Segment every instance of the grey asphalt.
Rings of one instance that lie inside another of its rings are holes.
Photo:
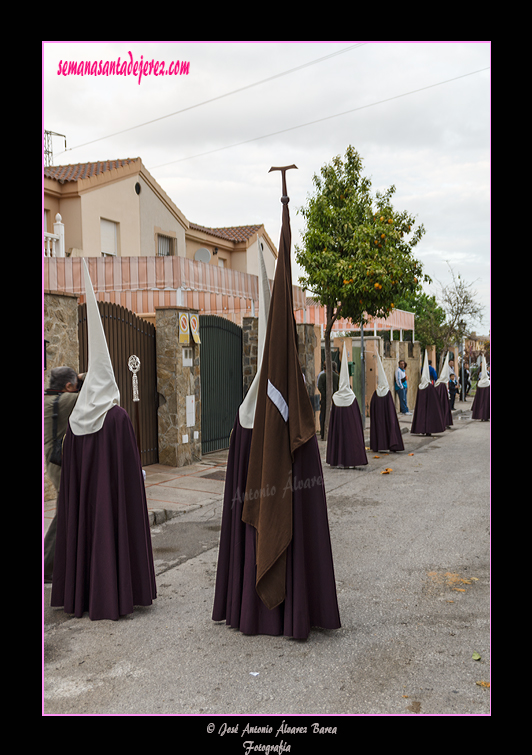
[[[336,470],[325,464],[325,443],[320,441],[342,628],[334,631],[314,629],[306,641],[266,636],[248,637],[211,619],[227,451],[205,456],[195,465],[179,469],[153,465],[145,469],[158,592],[155,603],[115,622],[77,619],[49,606],[50,586],[44,585],[43,715],[178,715],[197,726],[207,745],[241,753],[244,741],[292,744],[292,752],[303,751],[303,738],[275,730],[263,737],[242,733],[256,715],[276,722],[302,716],[309,735],[318,721],[337,730],[320,736],[327,746],[335,746],[335,737],[348,732],[354,717],[364,715],[490,715],[490,423],[470,420],[472,400],[456,403],[452,428],[431,437],[410,434],[411,417],[399,417],[406,449],[398,454],[368,453],[368,466]],[[53,516],[54,501],[46,505],[45,518]],[[229,733],[229,724],[239,727],[238,733]]]

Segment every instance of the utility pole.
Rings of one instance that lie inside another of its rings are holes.
[[[66,136],[55,132],[44,130],[44,163],[45,167],[53,166],[53,157],[52,136],[62,136],[65,140],[65,150],[66,148]]]

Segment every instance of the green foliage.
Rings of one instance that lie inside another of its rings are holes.
[[[394,185],[386,191],[372,196],[370,179],[362,175],[362,159],[350,145],[343,160],[338,155],[313,178],[315,192],[308,200],[307,205],[297,210],[306,220],[302,248],[296,246],[296,259],[305,272],[299,283],[328,309],[330,324],[338,317],[348,317],[356,324],[364,320],[365,316],[386,317],[404,294],[416,292],[423,277],[421,264],[412,256],[412,250],[426,233],[422,224],[414,231],[415,219],[407,211],[395,211],[391,201],[396,190]]]
[[[411,293],[405,293],[398,299],[396,306],[401,309],[415,313],[415,339],[420,342],[421,350],[434,345],[438,354],[446,348],[442,334],[442,329],[446,316],[444,309],[439,305],[435,297],[425,294],[420,287]]]

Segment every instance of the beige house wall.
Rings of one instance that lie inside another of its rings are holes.
[[[258,241],[259,237],[263,247],[263,255],[267,276],[272,281],[274,277],[277,256],[277,252],[272,242],[266,233],[263,231],[258,233],[249,246],[246,256],[246,273],[254,275],[259,275]]]
[[[135,184],[138,176],[131,176],[122,181],[100,186],[81,194],[81,209],[82,247],[84,256],[100,256],[102,251],[100,219],[104,219],[116,223],[118,228],[117,251],[117,256],[140,256],[140,217],[139,198],[135,192]],[[63,220],[66,228],[68,222]]]
[[[170,237],[174,240],[174,256],[186,257],[186,231],[184,218],[178,218],[167,203],[162,201],[160,195],[155,192],[152,187],[141,175],[138,180],[141,186],[140,203],[140,256],[153,256],[157,254],[158,243],[157,238],[159,234]]]

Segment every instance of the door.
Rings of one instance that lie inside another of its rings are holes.
[[[242,345],[242,329],[231,321],[215,315],[201,315],[200,320],[201,344],[201,417],[202,453],[207,453],[222,449],[228,448],[230,436],[238,409],[243,399]]]

